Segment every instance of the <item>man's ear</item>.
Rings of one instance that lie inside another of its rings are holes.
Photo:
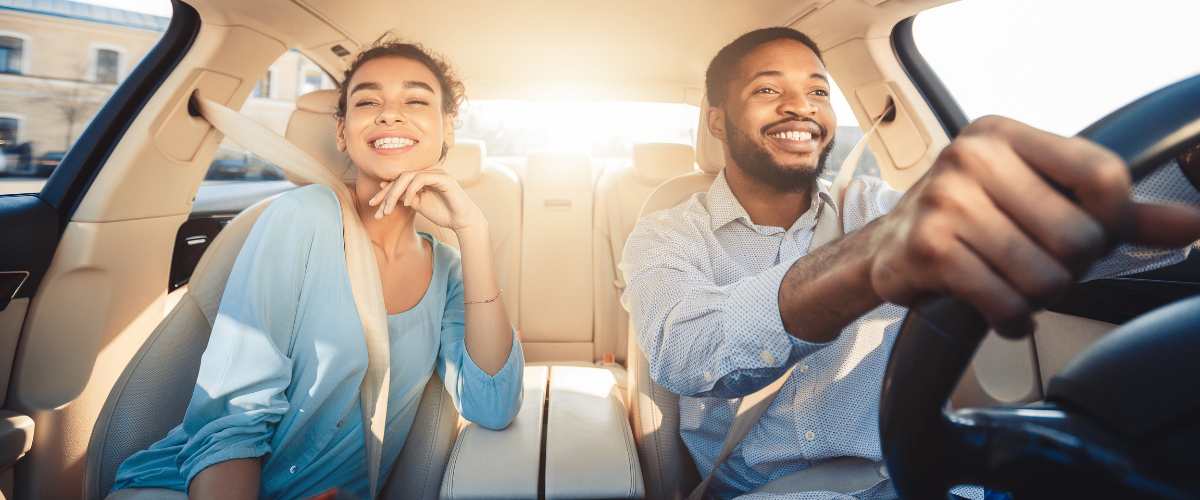
[[[708,128],[711,134],[722,142],[726,142],[727,136],[725,126],[724,114],[721,108],[710,106],[707,111],[706,117]]]
[[[339,152],[346,152],[347,148],[347,143],[345,136],[344,118],[338,118],[336,128],[336,147]]]

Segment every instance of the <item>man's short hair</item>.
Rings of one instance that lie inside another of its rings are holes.
[[[785,27],[771,27],[749,32],[741,36],[720,50],[710,63],[705,74],[706,93],[710,106],[718,107],[723,105],[732,79],[739,63],[743,57],[764,44],[778,40],[793,40],[801,43],[810,48],[821,62],[824,63],[821,53],[814,41],[804,34],[794,29]]]

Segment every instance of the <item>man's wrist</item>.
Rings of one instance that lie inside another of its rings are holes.
[[[877,225],[873,223],[812,252],[795,263],[781,282],[779,297],[780,312],[785,331],[802,340],[815,343],[825,343],[836,339],[843,327],[884,302],[875,292],[871,280],[872,259],[869,242]]]

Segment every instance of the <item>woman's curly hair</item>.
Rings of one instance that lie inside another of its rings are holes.
[[[339,97],[336,116],[343,119],[346,115],[349,84],[353,75],[365,63],[381,57],[402,57],[422,63],[434,74],[441,89],[441,108],[443,113],[456,117],[460,106],[465,100],[465,86],[448,61],[441,55],[426,49],[421,44],[401,42],[390,30],[374,41],[371,47],[359,53],[344,74],[339,90]]]

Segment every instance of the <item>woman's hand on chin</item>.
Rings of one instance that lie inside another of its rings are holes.
[[[477,227],[486,227],[486,221],[481,212],[471,201],[455,180],[446,171],[439,169],[431,169],[403,173],[394,181],[380,183],[381,190],[368,201],[368,205],[380,207],[374,217],[379,220],[392,213],[399,203],[411,208],[437,225],[457,232]]]

